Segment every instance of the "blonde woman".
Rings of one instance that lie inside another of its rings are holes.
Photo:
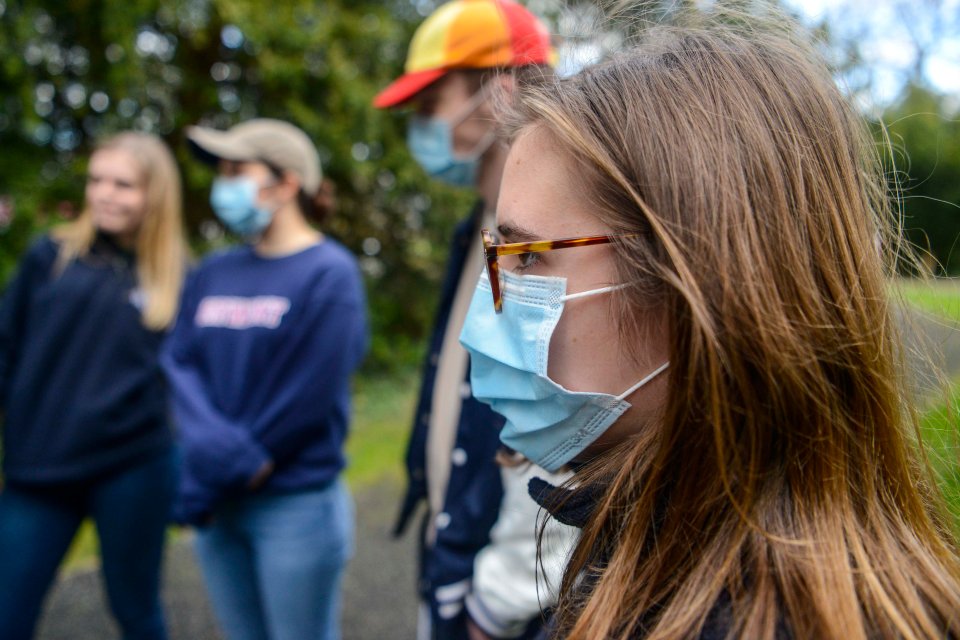
[[[549,471],[569,462],[578,468],[572,490],[535,484],[531,489],[556,518],[583,529],[565,576],[552,635],[573,640],[710,638],[791,639],[943,638],[960,636],[960,566],[955,543],[912,439],[918,428],[904,384],[900,347],[886,280],[890,267],[875,241],[889,230],[884,184],[864,125],[834,85],[831,73],[786,20],[777,30],[740,16],[705,27],[658,28],[647,43],[579,75],[524,92],[512,117],[512,142],[497,208],[497,228],[484,236],[489,273],[479,283],[460,339],[472,354],[472,391],[507,418],[500,439]]]
[[[26,254],[0,305],[0,408],[3,412],[4,487],[0,496],[0,637],[11,640],[31,637],[44,597],[83,518],[91,516],[97,527],[108,599],[125,639],[155,639],[167,637],[158,594],[164,532],[174,495],[176,474],[163,380],[158,361],[160,342],[174,320],[186,262],[186,249],[182,234],[180,177],[168,147],[156,136],[130,132],[117,135],[95,148],[88,165],[84,210],[78,219],[39,239]]]

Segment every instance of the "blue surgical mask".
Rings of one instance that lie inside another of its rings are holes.
[[[458,116],[451,121],[414,115],[408,124],[407,137],[408,146],[414,158],[429,176],[453,186],[468,187],[475,185],[480,159],[496,138],[492,130],[467,157],[458,157],[454,154],[453,139],[453,129],[473,113],[486,99],[486,92],[481,90],[469,102]]]
[[[254,237],[263,232],[272,220],[273,211],[257,205],[258,194],[261,186],[251,178],[242,176],[229,178],[221,177],[215,179],[211,190],[210,203],[217,218],[232,232],[244,238]]]
[[[603,433],[631,406],[625,399],[667,369],[669,363],[665,363],[618,396],[601,393],[569,391],[548,378],[547,371],[550,340],[563,311],[566,300],[610,292],[618,287],[607,287],[567,296],[565,278],[516,275],[505,271],[502,313],[495,313],[488,277],[483,273],[475,291],[460,338],[471,357],[471,385],[474,396],[505,417],[507,421],[500,434],[501,441],[547,471],[556,471],[581,453]]]

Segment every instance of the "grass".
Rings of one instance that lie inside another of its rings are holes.
[[[925,443],[929,458],[948,508],[951,513],[957,531],[960,532],[960,432],[958,428],[960,412],[960,378],[956,378],[948,396],[943,403],[924,413],[921,419],[921,434]]]
[[[354,490],[364,488],[384,481],[399,482],[403,474],[403,457],[412,422],[419,375],[418,370],[411,369],[403,375],[375,378],[365,378],[357,381],[354,398],[354,419],[347,445],[348,466],[345,479]]]
[[[921,420],[921,432],[931,464],[935,473],[948,508],[952,514],[956,529],[960,532],[960,428],[960,379],[955,371],[950,373],[954,376],[953,382],[944,399],[923,414]],[[910,279],[899,280],[897,286],[907,303],[913,307],[949,323],[960,325],[960,280],[944,278],[925,281]]]
[[[960,280],[943,278],[926,282],[913,279],[903,279],[898,282],[897,286],[908,303],[921,310],[947,320],[960,323]]]
[[[98,539],[92,521],[88,519],[83,522],[63,562],[63,568],[69,571],[93,567],[97,564],[99,555]]]

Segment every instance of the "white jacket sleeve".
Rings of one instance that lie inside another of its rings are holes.
[[[521,634],[532,619],[540,615],[542,610],[555,604],[564,569],[579,534],[578,530],[549,519],[543,534],[538,563],[537,548],[540,526],[548,515],[528,494],[527,486],[531,477],[539,477],[557,486],[570,478],[570,472],[550,473],[532,464],[523,464],[518,467],[503,467],[501,472],[504,492],[498,519],[491,531],[491,542],[476,556],[472,589],[466,599],[466,606],[471,618],[488,634],[497,638],[514,638]]]

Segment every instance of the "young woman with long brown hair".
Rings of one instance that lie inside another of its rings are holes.
[[[461,339],[472,355],[472,391],[508,419],[500,439],[548,470],[570,462],[579,468],[570,488],[531,487],[557,519],[582,526],[582,537],[571,558],[553,626],[556,637],[590,640],[602,638],[939,638],[960,636],[960,565],[953,537],[919,453],[916,411],[912,411],[888,285],[895,242],[883,178],[868,133],[811,47],[789,22],[761,27],[743,18],[706,25],[656,28],[644,44],[580,74],[523,91],[511,113],[512,144],[498,204],[497,231],[484,236],[489,271],[479,283]]]
[[[4,483],[0,498],[0,637],[13,640],[30,638],[45,595],[82,520],[90,516],[96,524],[108,599],[125,639],[159,639],[167,637],[159,597],[160,569],[164,536],[175,491],[176,473],[165,386],[158,360],[160,343],[175,317],[188,254],[182,232],[180,176],[169,148],[154,135],[126,131],[106,140],[95,149],[88,164],[84,209],[78,219],[40,238],[26,254],[0,305],[0,412],[5,412],[3,425]]]

